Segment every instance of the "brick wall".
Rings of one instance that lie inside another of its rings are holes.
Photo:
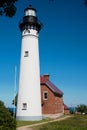
[[[41,84],[41,94],[42,108],[42,114],[54,114],[63,113],[64,110],[62,109],[64,108],[63,105],[63,101],[62,96],[56,95],[51,91],[53,90],[50,90],[47,86],[43,84],[42,86]],[[47,100],[44,100],[43,97],[43,93],[46,92],[47,92],[48,96]]]
[[[70,114],[69,110],[67,109],[68,110],[64,110],[64,114],[66,115]]]

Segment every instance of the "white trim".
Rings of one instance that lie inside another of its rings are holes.
[[[48,100],[48,91],[43,91],[43,100]],[[45,98],[45,93],[47,93],[47,98]]]

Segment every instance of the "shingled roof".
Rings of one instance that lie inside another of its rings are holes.
[[[44,84],[50,88],[52,92],[56,94],[63,95],[63,92],[57,87],[47,78],[43,77],[45,76],[40,76],[40,80],[41,84]]]

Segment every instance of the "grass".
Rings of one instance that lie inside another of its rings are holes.
[[[59,121],[48,123],[46,124],[33,127],[33,130],[87,130],[87,115],[74,115],[74,116],[61,121]],[[35,124],[43,122],[46,122],[51,120],[53,119],[44,119],[41,121],[17,121],[17,127],[28,125]]]
[[[84,115],[76,115],[72,117],[65,120],[59,121],[54,122],[42,125],[41,126],[33,127],[33,130],[87,130],[87,116],[86,115],[82,116]]]
[[[19,127],[29,125],[40,123],[42,122],[46,122],[51,120],[53,119],[44,119],[40,121],[17,121],[17,127]]]

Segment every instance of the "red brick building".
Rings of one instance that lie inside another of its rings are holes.
[[[70,114],[68,106],[64,104],[64,114],[67,114],[65,115]]]
[[[63,96],[63,92],[50,81],[49,76],[50,75],[45,75],[40,77],[41,83],[41,94],[42,108],[42,114],[64,114],[64,107]]]

